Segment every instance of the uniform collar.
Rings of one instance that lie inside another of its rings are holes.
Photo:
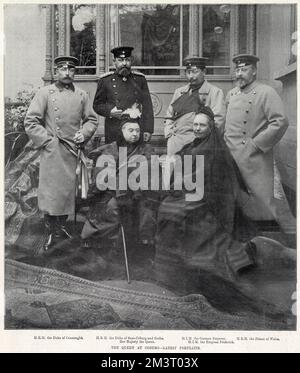
[[[73,83],[68,84],[64,84],[59,81],[57,81],[56,83],[55,81],[55,86],[60,90],[58,91],[63,91],[64,89],[68,90],[72,90],[73,92],[75,91],[75,87]]]
[[[115,69],[114,74],[115,76],[122,80],[123,80],[124,77],[118,74],[116,70]],[[129,75],[126,77],[125,76],[126,80],[131,77],[132,77],[132,70],[131,70]]]

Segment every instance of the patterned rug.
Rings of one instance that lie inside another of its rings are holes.
[[[124,287],[109,286],[107,282],[95,282],[87,280],[51,269],[39,267],[7,259],[5,265],[6,295],[6,329],[31,329],[42,328],[63,329],[67,328],[76,329],[92,328],[97,329],[164,329],[233,330],[286,330],[293,329],[295,321],[291,316],[275,315],[271,316],[265,315],[261,316],[249,311],[248,312],[230,313],[222,312],[211,305],[203,295],[195,294],[179,297],[167,295],[167,291],[160,289],[154,293],[146,291],[149,284],[144,283],[142,287],[145,291],[135,290],[137,284],[128,285]]]

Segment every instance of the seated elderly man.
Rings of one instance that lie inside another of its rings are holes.
[[[150,180],[148,173],[151,169],[148,164],[154,151],[151,145],[144,143],[143,136],[138,120],[132,119],[126,119],[121,122],[117,140],[93,151],[89,156],[97,160],[94,174],[95,180],[94,190],[95,200],[90,209],[81,234],[86,246],[103,247],[120,247],[120,226],[124,227],[125,235],[131,246],[139,245],[141,252],[145,249],[152,250],[153,246],[156,224],[156,219],[157,193],[150,190],[149,186],[144,184]],[[144,176],[142,170],[147,173]]]
[[[203,189],[198,198],[186,198],[191,195],[184,182],[181,190],[171,190],[169,194],[161,204],[158,213],[156,244],[155,269],[157,280],[172,286],[183,286],[185,280],[184,275],[194,269],[199,273],[207,273],[233,282],[245,269],[250,270],[256,263],[256,245],[252,242],[243,243],[232,239],[236,195],[239,186],[233,161],[220,134],[216,129],[212,110],[206,106],[200,105],[196,112],[190,113],[193,118],[193,128],[195,139],[177,153],[184,166],[184,157],[192,157],[192,175],[195,179],[201,163],[197,157],[204,156]]]

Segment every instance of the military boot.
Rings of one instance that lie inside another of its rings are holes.
[[[57,216],[57,228],[58,234],[62,237],[69,239],[73,238],[72,237],[71,233],[68,230],[66,226],[66,221],[68,217],[67,215]]]
[[[56,218],[57,217],[46,214],[44,217],[44,221],[46,233],[46,239],[43,246],[44,250],[46,251],[52,247],[54,243],[55,239],[56,229]]]

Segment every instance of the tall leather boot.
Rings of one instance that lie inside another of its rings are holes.
[[[44,250],[46,251],[53,245],[55,240],[56,226],[56,216],[52,216],[47,214],[45,214],[44,218],[44,222],[47,236],[45,242],[43,246]]]
[[[67,230],[66,226],[66,222],[68,217],[68,215],[64,215],[60,216],[57,216],[57,226],[60,237],[61,236],[65,238],[71,239],[72,237],[71,233]]]

